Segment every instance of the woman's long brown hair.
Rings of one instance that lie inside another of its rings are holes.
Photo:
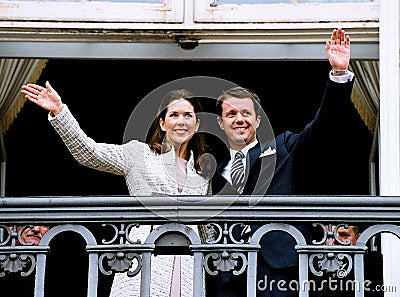
[[[192,93],[185,89],[181,89],[177,90],[173,90],[166,94],[162,100],[158,110],[157,115],[153,123],[153,134],[147,142],[149,146],[155,153],[160,154],[167,152],[171,149],[171,145],[165,141],[165,131],[162,130],[160,126],[160,119],[165,120],[166,113],[168,105],[173,101],[183,99],[189,102],[193,106],[196,116],[196,120],[199,120],[199,113],[203,111],[202,105],[196,97],[194,97]],[[195,133],[191,139],[189,140],[186,155],[186,159],[188,160],[190,155],[190,151],[193,151],[194,161],[194,167],[197,173],[204,175],[204,171],[202,169],[205,159],[201,160],[201,167],[200,164],[200,159],[202,155],[208,151],[208,147],[205,142],[205,138],[203,133]]]

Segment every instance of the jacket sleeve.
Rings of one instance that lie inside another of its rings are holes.
[[[129,165],[124,158],[123,145],[108,144],[102,143],[97,143],[92,139],[86,135],[80,127],[78,123],[69,110],[67,105],[64,105],[64,107],[58,115],[54,117],[49,114],[49,121],[61,138],[74,158],[80,163],[85,166],[102,171],[108,172],[119,175],[125,174],[129,169]]]
[[[354,121],[359,120],[359,117],[351,100],[351,94],[354,82],[354,80],[343,83],[339,83],[328,80],[320,107],[317,112],[313,120],[299,133],[286,133],[285,144],[288,152],[294,155],[300,156],[313,148],[336,145],[340,139],[346,136],[350,131],[349,126],[353,125]]]

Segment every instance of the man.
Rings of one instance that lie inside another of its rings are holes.
[[[312,276],[316,284],[315,289],[310,291],[309,296],[312,297],[333,297],[337,296],[346,297],[355,297],[355,290],[359,290],[360,286],[354,279],[354,274],[352,269],[348,275],[338,277],[337,272],[331,273],[325,273],[322,277]],[[381,287],[383,283],[382,268],[383,268],[382,257],[381,253],[377,251],[368,251],[364,256],[364,280],[365,288],[364,295],[367,297],[382,297],[384,292],[375,288]],[[326,240],[325,245],[334,246],[346,246],[348,241],[350,246],[355,246],[358,239],[362,232],[362,226],[352,225],[347,227],[339,227],[336,231],[336,238],[341,242],[338,242],[335,238]],[[334,232],[336,226],[330,225],[331,229],[329,231],[329,226],[325,226],[327,231]]]
[[[361,234],[361,232],[359,226],[355,225],[351,225],[347,228],[343,227],[339,227],[337,231],[336,237],[343,243],[349,241],[350,245],[355,246],[357,241],[357,240]],[[341,244],[337,242],[335,238],[333,238],[331,244],[329,244],[329,239],[327,239],[326,244],[327,245],[339,245]],[[329,226],[325,226],[326,230],[329,231],[333,232],[336,226],[332,225],[334,226],[331,226],[331,230],[329,230]]]
[[[31,226],[23,230],[21,234],[21,238],[23,242],[28,244],[31,243],[35,246],[39,245],[40,241],[44,235],[49,229],[49,228],[50,227],[46,226],[34,225],[36,226]],[[21,227],[18,227],[16,231],[20,231]]]
[[[263,141],[259,140],[257,129],[263,125],[260,110],[260,101],[257,95],[244,88],[238,87],[225,91],[217,100],[218,123],[221,129],[225,132],[230,149],[230,156],[218,163],[217,171],[213,178],[212,183],[213,194],[254,195],[291,195],[298,194],[298,186],[304,173],[301,169],[302,163],[312,157],[312,153],[321,148],[336,144],[342,132],[339,126],[345,129],[346,123],[346,110],[354,109],[350,99],[353,83],[354,74],[347,70],[350,59],[350,37],[345,35],[345,31],[340,28],[333,30],[330,41],[326,43],[325,49],[328,60],[332,68],[320,109],[313,120],[299,133],[286,132],[277,136],[273,139],[267,136]],[[287,283],[298,278],[298,256],[294,248],[295,242],[291,236],[282,232],[272,232],[263,237],[260,243],[261,247],[257,265],[257,276],[259,280],[265,279],[278,281],[283,279]],[[215,277],[207,277],[207,296],[241,297],[246,295],[246,287],[245,274],[238,276],[221,272]],[[280,290],[274,285],[272,290],[257,290],[257,296],[269,297],[282,296],[295,296],[299,294],[290,290]],[[298,227],[308,241],[311,236],[308,227],[303,225]],[[248,230],[254,231],[260,226],[252,225]],[[341,123],[335,125],[338,115],[341,115]],[[239,234],[244,235],[247,231],[241,230]]]
[[[11,273],[7,273],[4,277],[0,277],[0,295],[6,297],[10,296],[14,297],[19,296],[33,296],[34,288],[34,283],[35,273],[34,271],[29,275],[24,277],[18,272]],[[17,238],[14,245],[20,246],[23,244],[27,246],[38,246],[45,233],[49,230],[48,226],[35,225],[33,226],[27,226],[21,231],[22,227],[17,225],[16,232],[20,232],[20,237],[22,244]],[[15,227],[10,227],[10,231],[13,232]]]
[[[64,232],[54,237],[50,243],[50,249],[46,259],[45,296],[52,297],[67,297],[71,296],[78,297],[87,297],[88,256],[85,250],[86,243],[82,236],[74,232]],[[19,272],[15,273],[6,273],[5,277],[0,277],[0,297],[27,297],[34,296],[35,276],[35,270],[29,276],[22,276]],[[20,236],[22,243],[28,247],[32,245],[38,246],[45,233],[49,230],[48,226],[34,225],[36,226],[25,226],[21,233],[22,226],[17,226],[17,232],[21,232]],[[98,296],[105,297],[109,296],[113,278],[99,273]],[[14,244],[21,246],[22,244],[17,239]],[[100,230],[94,233],[100,237]],[[107,237],[107,230],[101,234]],[[66,283],[71,283],[71,286],[64,286]],[[15,227],[10,227],[12,233]]]

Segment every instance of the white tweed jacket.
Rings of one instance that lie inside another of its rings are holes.
[[[53,117],[49,114],[49,120],[52,125],[60,136],[75,159],[80,163],[88,167],[102,171],[124,176],[127,184],[130,195],[135,196],[168,195],[205,195],[209,193],[209,181],[197,173],[194,168],[193,153],[187,163],[187,176],[186,183],[183,187],[182,192],[178,193],[177,179],[175,166],[175,153],[173,149],[165,154],[158,155],[151,150],[147,144],[136,140],[120,145],[113,144],[97,143],[85,134],[69,110],[66,104],[63,109],[57,116]]]
[[[173,149],[166,153],[159,155],[153,152],[145,143],[135,140],[121,145],[97,143],[85,134],[69,110],[67,104],[55,118],[49,114],[48,120],[60,136],[70,152],[77,161],[85,166],[102,171],[124,176],[131,196],[168,195],[206,195],[211,193],[209,180],[199,175],[194,168],[193,154],[192,153],[186,167],[187,176],[186,181],[181,192],[178,191],[178,185],[176,173],[175,153]],[[152,297],[170,296],[171,280],[174,260],[174,256],[152,257],[152,273],[151,293]],[[138,297],[140,288],[140,272],[137,276],[129,278],[124,274],[116,274],[111,293],[111,297]],[[189,256],[181,256],[181,296],[192,296],[193,272],[193,258]],[[144,242],[150,231],[150,226],[142,226],[138,228],[133,228],[129,234],[132,239],[139,239]],[[203,242],[207,238],[214,238],[213,230],[200,226],[200,236]],[[190,226],[196,231],[195,226]]]

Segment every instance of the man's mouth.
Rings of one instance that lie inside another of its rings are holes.
[[[247,130],[248,127],[234,127],[233,129],[237,131],[243,131]]]
[[[35,237],[39,239],[39,240],[42,239],[42,235],[40,233],[36,234],[32,233],[28,233],[27,236],[28,237]]]

